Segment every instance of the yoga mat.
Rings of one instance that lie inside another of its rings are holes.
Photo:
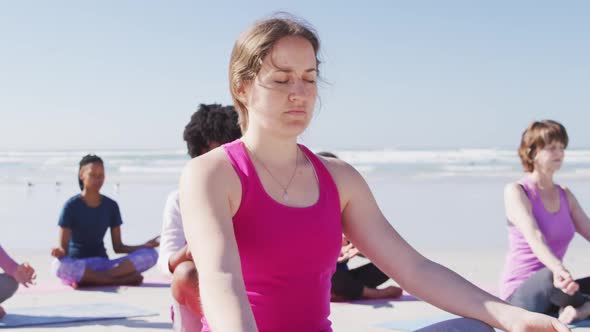
[[[0,328],[9,328],[27,326],[68,323],[86,321],[93,321],[157,315],[158,313],[129,305],[116,303],[97,303],[93,304],[86,304],[66,305],[46,306],[17,308],[5,307],[7,314],[0,322]]]
[[[36,284],[32,285],[27,288],[22,286],[19,286],[18,293],[25,294],[47,293],[69,291],[76,291],[76,290],[58,280],[54,279],[55,280],[48,280],[37,282]],[[100,286],[82,287],[77,290],[79,291],[115,291],[119,288],[134,287],[140,287],[163,288],[170,287],[170,278],[155,276],[149,276],[144,278],[144,280],[142,284],[138,286],[130,286],[126,285],[122,286]]]
[[[394,330],[405,331],[414,331],[439,322],[450,319],[458,318],[458,316],[449,314],[445,315],[442,315],[425,318],[416,319],[412,320],[402,320],[390,321],[377,324],[378,327]]]
[[[378,327],[394,330],[405,331],[414,331],[439,322],[451,319],[458,318],[460,317],[450,314],[412,320],[403,320],[391,321],[377,324]],[[590,327],[590,319],[581,321],[575,322],[569,325],[570,329],[574,329],[578,327]],[[496,329],[497,332],[501,330]]]
[[[569,326],[571,329],[575,329],[577,327],[590,327],[590,319],[587,319],[582,321],[576,322],[575,322],[569,325]]]

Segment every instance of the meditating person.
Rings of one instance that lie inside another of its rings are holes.
[[[104,164],[102,159],[95,155],[85,155],[79,163],[78,179],[81,193],[72,197],[65,203],[58,221],[59,229],[59,244],[51,250],[51,255],[55,258],[52,264],[54,273],[65,283],[75,288],[82,286],[113,285],[138,285],[142,283],[143,278],[141,274],[156,264],[158,253],[154,248],[159,245],[158,237],[149,240],[143,244],[131,246],[123,243],[121,231],[122,220],[118,204],[110,198],[100,193],[105,177]],[[107,255],[103,240],[109,228],[114,252],[127,255],[111,260]]]
[[[473,319],[460,318],[428,327],[423,331],[494,331],[489,325],[508,331],[570,331],[555,318],[512,306],[478,288],[450,270],[423,257],[399,235],[381,212],[365,180],[353,167],[338,159],[318,157],[296,140],[308,126],[313,116],[320,70],[317,56],[320,45],[317,35],[309,26],[295,18],[276,16],[256,23],[241,35],[234,45],[229,66],[230,91],[239,116],[242,138],[193,159],[187,163],[180,180],[180,209],[188,245],[198,272],[200,299],[204,313],[202,331],[294,331],[331,331],[330,312],[330,283],[342,245],[342,233],[369,259],[404,289],[424,300],[452,313]]]
[[[28,288],[33,283],[36,278],[35,270],[28,262],[18,263],[8,255],[1,245],[0,248],[0,268],[5,272],[0,274],[0,304],[12,297],[17,290],[20,284]],[[6,315],[4,308],[0,305],[0,320]]]
[[[532,311],[558,316],[559,320],[566,323],[584,319],[590,316],[590,278],[576,279],[562,261],[576,232],[590,241],[590,220],[570,189],[554,182],[554,175],[562,166],[569,139],[565,127],[556,121],[545,120],[532,122],[523,133],[518,153],[525,172],[521,179],[505,186],[504,198],[508,227],[509,250],[502,279],[501,296],[513,305]]]
[[[199,299],[197,271],[187,246],[181,217],[178,190],[175,190],[168,195],[163,214],[163,222],[160,240],[160,254],[158,260],[158,268],[163,274],[172,278],[171,285],[171,290],[174,301],[172,311],[173,327],[175,331],[200,331],[202,313]],[[233,106],[223,106],[219,104],[201,104],[185,127],[183,137],[186,143],[189,156],[195,158],[221,145],[235,140],[242,136],[238,123],[238,116]]]

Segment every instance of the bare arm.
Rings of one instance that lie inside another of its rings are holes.
[[[565,190],[568,203],[570,208],[570,212],[577,232],[587,240],[590,241],[590,218],[588,217],[576,198],[570,190],[566,188]]]
[[[180,184],[180,200],[183,224],[189,247],[199,274],[199,286],[204,313],[210,326],[213,331],[226,331],[246,332],[258,331],[246,293],[232,220],[233,215],[230,202],[230,192],[241,189],[239,179],[227,161],[222,150],[217,150],[192,160],[188,163],[183,172]]]
[[[112,241],[113,249],[115,253],[130,253],[139,249],[144,248],[153,248],[158,246],[159,244],[158,240],[159,236],[154,237],[154,238],[149,240],[145,243],[141,245],[132,245],[134,246],[127,245],[122,242],[121,230],[120,225],[116,227],[111,227],[111,237]]]
[[[534,324],[538,331],[568,331],[565,327],[555,320],[548,317],[529,313],[522,309],[511,306],[478,288],[450,270],[425,258],[417,252],[398,234],[381,213],[368,186],[362,177],[348,165],[332,168],[340,191],[343,220],[343,228],[346,235],[367,257],[375,263],[388,275],[398,282],[401,287],[430,303],[447,311],[466,317],[475,318],[507,331],[531,331],[522,327]]]
[[[59,243],[57,247],[52,248],[51,255],[54,257],[58,258],[58,259],[68,255],[69,243],[71,236],[71,229],[69,228],[63,227],[59,227],[58,236],[58,243]]]

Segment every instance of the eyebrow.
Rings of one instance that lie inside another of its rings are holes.
[[[281,72],[290,73],[295,71],[293,69],[283,68],[279,68],[275,66],[277,70],[277,71]],[[308,68],[310,69],[305,70],[306,73],[313,72],[317,72],[317,69],[313,68]]]

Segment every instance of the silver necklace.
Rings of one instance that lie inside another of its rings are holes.
[[[288,192],[288,188],[292,182],[296,173],[298,166],[298,162],[299,150],[297,147],[297,152],[294,171],[289,180],[286,186],[283,186],[282,184],[272,173],[266,166],[257,156],[251,148],[244,142],[244,143],[249,151],[251,152],[253,157],[261,164],[266,171],[271,177],[283,190],[283,194],[282,196],[283,200],[288,201],[289,199]]]

